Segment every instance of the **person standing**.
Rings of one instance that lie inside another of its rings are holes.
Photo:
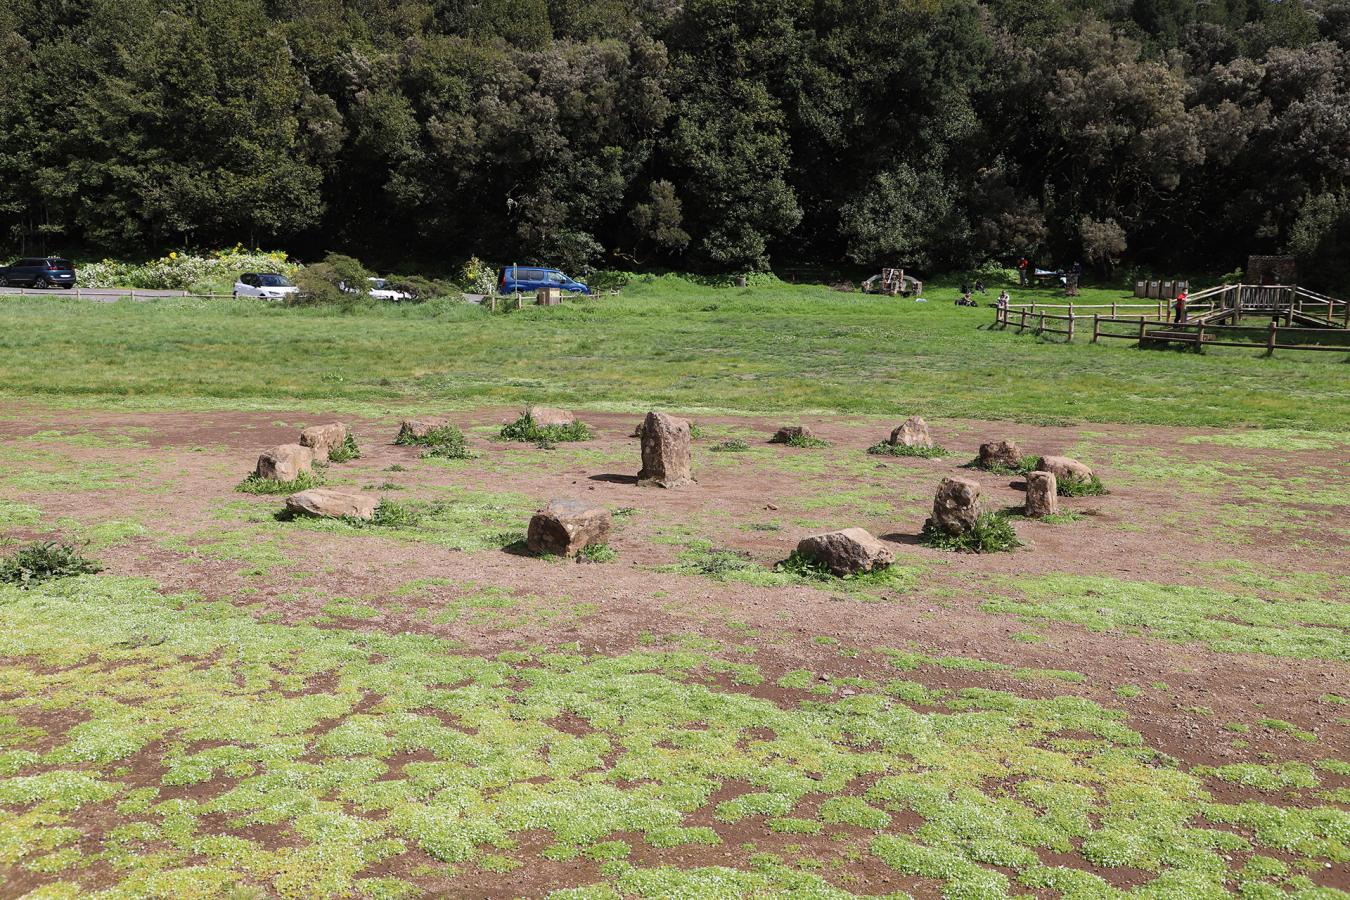
[[[1019,277],[1020,285],[1024,287],[1028,285],[1028,270],[1030,265],[1029,261],[1026,257],[1022,257],[1018,263]]]
[[[1184,324],[1187,319],[1187,307],[1188,293],[1184,289],[1178,293],[1175,299],[1175,323]]]

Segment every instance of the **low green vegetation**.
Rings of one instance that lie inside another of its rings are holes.
[[[328,454],[328,461],[335,463],[344,463],[360,458],[361,452],[354,435],[348,433],[340,445],[330,448]]]
[[[898,457],[912,457],[930,459],[944,458],[950,454],[946,449],[938,445],[926,446],[914,446],[886,441],[882,441],[868,448],[867,452],[872,455]]]
[[[326,481],[321,470],[302,472],[293,480],[282,481],[251,474],[236,486],[236,490],[245,493],[259,495],[289,495],[320,486]]]
[[[84,556],[81,547],[71,543],[55,541],[42,541],[28,544],[0,559],[0,583],[14,584],[22,588],[29,588],[52,580],[100,572],[102,568],[101,564]]]
[[[0,797],[6,860],[53,897],[89,893],[95,877],[128,893],[211,895],[254,884],[276,894],[398,896],[420,893],[424,877],[449,890],[473,871],[499,873],[547,860],[598,861],[564,897],[787,895],[844,899],[853,869],[881,864],[900,874],[932,879],[945,897],[999,897],[1049,888],[1069,896],[1112,896],[1111,882],[1129,876],[1152,896],[1224,896],[1235,882],[1257,897],[1290,891],[1314,897],[1324,864],[1340,865],[1349,856],[1350,813],[1333,805],[1278,805],[1285,791],[1316,789],[1326,776],[1302,763],[1237,764],[1187,772],[1129,727],[1121,713],[1072,696],[1033,698],[981,687],[935,692],[915,682],[848,679],[851,693],[816,693],[813,673],[781,680],[802,699],[782,705],[711,683],[722,673],[738,684],[757,684],[754,666],[688,648],[588,655],[575,646],[515,650],[490,658],[462,654],[435,637],[261,623],[239,608],[186,595],[161,595],[146,581],[87,576],[21,589],[0,585],[0,736]],[[773,836],[839,831],[841,867],[819,872]],[[729,826],[741,835],[722,866],[693,868],[681,859],[692,845],[726,845]],[[1211,777],[1267,793],[1265,800],[1221,803],[1205,787]],[[333,599],[330,614],[362,620],[376,611],[359,600]],[[906,670],[940,658],[893,650],[892,663]],[[893,830],[901,817],[916,817],[919,825]],[[983,667],[961,664],[976,679]]]
[[[1124,633],[1179,642],[1199,641],[1217,652],[1257,653],[1273,656],[1350,661],[1350,604],[1314,598],[1259,597],[1207,588],[1098,577],[1057,575],[1017,580],[1023,598],[1001,597],[986,601],[982,608],[988,612],[1016,615],[1024,619],[1070,622],[1095,631],[1120,630]]]
[[[799,585],[815,585],[872,598],[903,592],[913,587],[918,571],[915,567],[895,564],[867,573],[838,578],[817,564],[794,551],[788,558],[770,566],[759,563],[743,551],[715,547],[706,541],[694,541],[681,552],[677,565],[661,567],[661,571],[679,574],[699,575],[719,581],[747,584],[764,587],[783,587]]]
[[[1061,496],[1072,497],[1095,496],[1105,495],[1107,490],[1098,475],[1094,474],[1088,478],[1074,477],[1070,476],[1062,479],[1056,479],[1057,493]]]
[[[560,443],[585,441],[591,439],[592,435],[590,428],[583,422],[577,421],[567,424],[543,425],[536,424],[530,411],[526,410],[517,420],[503,427],[500,432],[500,436],[503,440],[551,445]]]
[[[985,512],[977,518],[972,528],[957,535],[952,535],[935,526],[931,520],[926,522],[920,536],[920,542],[929,547],[942,550],[981,553],[1007,552],[1023,546],[1017,536],[1009,517],[999,513]]]
[[[708,448],[710,452],[725,453],[744,453],[750,450],[749,444],[744,439],[732,438],[715,444]]]
[[[796,433],[789,436],[783,443],[787,446],[802,449],[815,449],[824,448],[830,446],[828,442],[824,440],[808,434],[800,433]]]
[[[999,463],[982,464],[978,458],[968,463],[966,467],[979,469],[994,474],[1012,477],[1017,476],[1024,476],[1036,470],[1040,462],[1040,456],[1025,456],[1020,459],[1016,466],[1010,466]]]
[[[468,447],[462,431],[456,426],[447,424],[429,429],[424,434],[415,434],[405,426],[397,436],[394,443],[400,446],[414,446],[424,448],[421,457],[457,460],[473,459],[475,455]]]

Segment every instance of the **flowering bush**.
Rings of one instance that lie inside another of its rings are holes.
[[[303,266],[289,261],[285,251],[248,250],[238,245],[230,249],[214,251],[207,255],[173,252],[161,258],[140,265],[109,260],[80,266],[78,282],[82,287],[124,287],[150,289],[177,289],[204,292],[227,291],[237,276],[244,272],[274,272],[293,277]]]

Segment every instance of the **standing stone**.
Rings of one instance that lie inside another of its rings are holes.
[[[775,433],[770,442],[775,443],[785,444],[794,439],[810,439],[814,438],[814,434],[808,426],[787,426],[781,428]]]
[[[330,424],[311,426],[304,429],[301,433],[299,443],[303,446],[312,448],[316,458],[327,459],[330,451],[343,445],[348,435],[348,427],[342,423],[330,423]]]
[[[1015,442],[1006,440],[982,444],[979,449],[978,463],[981,468],[1002,467],[1010,469],[1015,469],[1020,465],[1022,456],[1020,450]]]
[[[949,535],[958,536],[972,530],[982,510],[979,498],[981,487],[975,480],[959,477],[946,477],[941,481],[935,496],[932,514],[929,525]]]
[[[1039,518],[1058,513],[1057,479],[1053,473],[1045,471],[1035,471],[1026,475],[1026,495],[1024,513],[1028,518]]]
[[[797,548],[799,554],[829,569],[831,573],[839,577],[869,572],[888,566],[895,560],[892,551],[866,530],[859,528],[850,528],[845,530],[809,536],[800,541]]]
[[[371,520],[380,501],[375,495],[320,488],[315,488],[292,495],[286,499],[286,510],[292,514],[324,518],[353,518],[365,520]]]
[[[611,529],[611,514],[606,508],[577,499],[553,499],[545,509],[537,512],[530,521],[527,534],[527,546],[531,553],[570,557],[590,546],[606,543]]]
[[[530,406],[527,411],[535,425],[541,427],[550,427],[569,426],[575,424],[576,420],[575,414],[569,410],[537,406]]]
[[[650,412],[643,423],[641,437],[642,469],[638,476],[640,485],[674,488],[693,483],[691,472],[691,438],[689,421],[658,412]]]
[[[1060,481],[1072,480],[1091,481],[1093,473],[1090,467],[1072,458],[1064,456],[1043,456],[1036,467],[1038,471],[1051,473]]]
[[[262,453],[258,459],[255,471],[257,477],[283,482],[293,481],[302,474],[311,474],[314,460],[314,449],[298,444],[283,444]]]
[[[911,416],[903,423],[892,431],[889,442],[892,446],[903,446],[930,449],[933,445],[928,427],[924,419],[918,416]]]
[[[448,426],[449,420],[442,418],[402,420],[396,441],[418,441],[426,438],[431,431]]]

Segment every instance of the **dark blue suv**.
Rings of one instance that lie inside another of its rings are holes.
[[[503,295],[533,292],[546,288],[556,288],[564,291],[589,295],[591,292],[588,286],[569,277],[558,269],[512,265],[504,268],[499,279],[498,292]]]
[[[76,285],[76,272],[70,260],[57,257],[44,257],[42,258],[23,258],[8,267],[0,267],[0,287],[9,286],[24,286],[36,288],[59,287],[70,289]]]

